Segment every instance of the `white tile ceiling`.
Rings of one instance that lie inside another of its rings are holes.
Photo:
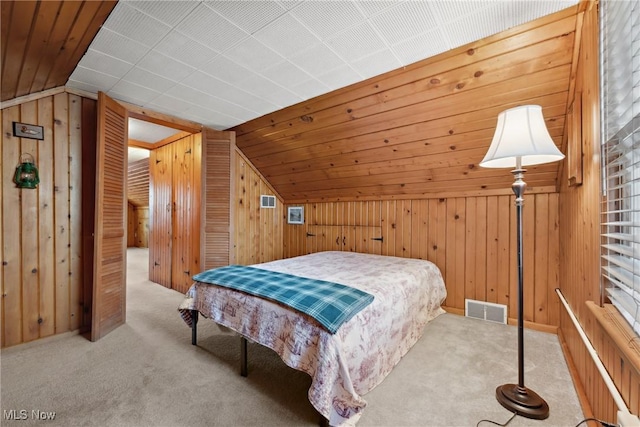
[[[429,57],[574,5],[579,0],[401,0],[395,1],[365,0],[191,1],[142,1],[120,0],[70,77],[67,86],[91,92],[103,91],[115,98],[160,112],[195,121],[216,129],[225,129],[288,106]]]

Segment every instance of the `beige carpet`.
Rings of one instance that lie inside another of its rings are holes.
[[[305,396],[310,383],[309,376],[286,367],[272,351],[255,344],[249,344],[249,377],[239,377],[239,337],[223,333],[211,322],[204,319],[199,324],[199,347],[190,345],[190,330],[182,321],[176,309],[183,296],[146,280],[147,250],[129,250],[127,323],[95,344],[78,335],[55,337],[1,351],[1,425],[114,426],[317,426],[319,418]],[[358,426],[475,426],[482,418],[504,423],[512,416],[496,402],[494,395],[496,385],[517,381],[516,328],[445,314],[428,325],[425,335],[381,384],[365,396],[368,405]],[[525,334],[526,384],[546,399],[550,406],[550,416],[545,422],[516,417],[509,426],[575,426],[583,417],[556,336],[527,330]],[[32,411],[55,412],[54,421],[37,421]],[[21,419],[24,413],[26,420],[7,420],[13,416]]]

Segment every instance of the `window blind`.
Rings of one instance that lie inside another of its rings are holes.
[[[640,7],[637,1],[625,1],[603,0],[600,4],[601,40],[602,150],[602,165],[604,196],[602,206],[602,273],[605,295],[622,314],[636,332],[640,335]]]

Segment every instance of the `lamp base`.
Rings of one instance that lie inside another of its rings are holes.
[[[546,419],[549,415],[549,405],[537,393],[525,387],[521,387],[515,384],[505,384],[496,388],[496,398],[501,405],[510,411],[527,418],[536,419]]]

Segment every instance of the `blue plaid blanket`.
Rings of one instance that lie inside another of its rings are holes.
[[[197,281],[217,285],[245,292],[249,294],[277,301],[309,315],[317,320],[332,334],[336,332],[342,324],[350,319],[373,301],[374,296],[363,291],[340,284],[308,278],[246,266],[231,265],[206,271],[192,277]]]

